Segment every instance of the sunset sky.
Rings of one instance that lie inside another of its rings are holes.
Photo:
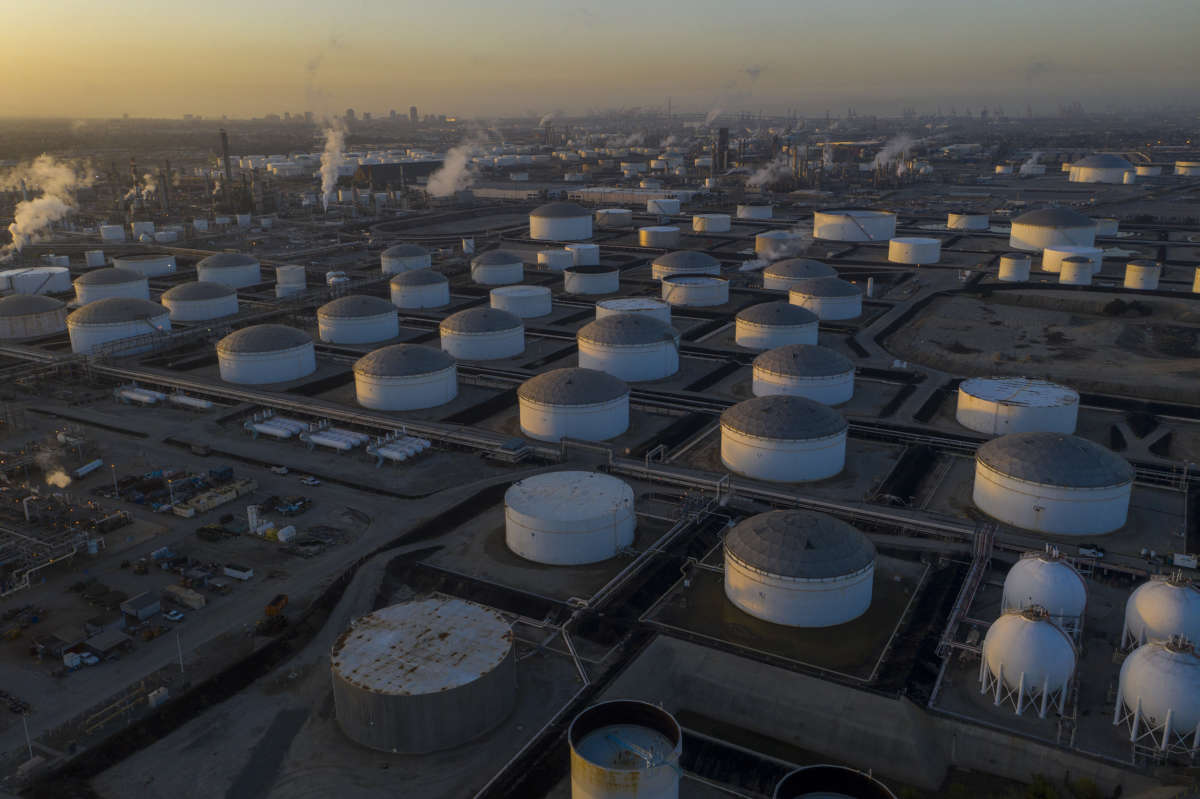
[[[780,111],[793,108],[812,115],[853,106],[861,113],[895,113],[907,106],[925,110],[1003,105],[1011,112],[1051,109],[1076,99],[1092,110],[1196,101],[1200,87],[1200,3],[1196,0],[991,2],[974,5],[957,0],[840,0],[824,4],[800,0],[679,0],[672,2],[605,0],[584,4],[546,0],[403,2],[372,0],[267,2],[148,0],[7,0],[5,47],[0,49],[0,115],[61,117],[218,115],[251,116],[288,111],[339,112],[347,107],[380,114],[391,108],[467,116],[664,104],[670,95],[677,111]]]

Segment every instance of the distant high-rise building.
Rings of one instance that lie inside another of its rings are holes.
[[[414,124],[418,122],[418,110],[416,106],[410,106],[409,113],[409,118],[410,122]]]
[[[389,120],[394,121],[397,119],[397,111],[394,109],[389,109]]]
[[[357,118],[353,108],[348,108],[346,111],[344,116],[346,121],[353,121]]]
[[[283,117],[283,121],[291,121],[292,116],[290,112],[284,112]]]
[[[373,118],[371,112],[363,112],[362,116],[362,120],[365,121],[369,121]]]
[[[305,122],[310,123],[313,121],[314,115],[312,111],[304,111],[304,118]]]

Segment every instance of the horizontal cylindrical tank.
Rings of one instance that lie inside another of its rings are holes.
[[[481,285],[505,285],[519,283],[523,280],[523,263],[519,255],[501,250],[492,250],[477,256],[471,260],[471,277],[474,282]]]
[[[61,294],[71,291],[72,285],[70,273],[68,267],[54,266],[38,267],[9,270],[5,276],[9,288],[16,294],[30,295],[37,294]]]
[[[855,367],[849,359],[834,350],[811,343],[799,343],[781,346],[768,350],[755,358],[752,367],[752,390],[755,396],[784,395],[803,397],[827,405],[837,405],[850,400],[854,391]]]
[[[474,307],[456,313],[443,319],[439,326],[442,349],[459,359],[472,360],[493,360],[512,357],[523,352],[525,347],[523,323],[520,318],[509,312],[488,307]]]
[[[552,312],[552,301],[551,290],[546,286],[516,285],[498,287],[489,292],[490,307],[509,312],[520,318],[533,318],[547,315]]]
[[[422,269],[398,273],[389,280],[391,303],[398,308],[407,309],[434,308],[447,305],[450,301],[449,280],[442,274],[430,269]]]
[[[708,307],[726,304],[729,300],[729,281],[721,277],[704,274],[672,274],[661,278],[661,298],[672,306],[695,307]]]
[[[1065,285],[1090,285],[1094,266],[1092,259],[1086,256],[1074,255],[1063,258],[1059,263],[1059,283]]]
[[[893,212],[864,209],[834,209],[814,212],[814,238],[827,240],[861,242],[890,240],[895,236],[896,216]]]
[[[835,277],[807,278],[793,281],[789,291],[789,302],[811,310],[822,320],[838,320],[856,318],[862,314],[862,291],[855,285]]]
[[[572,254],[574,266],[590,266],[599,264],[600,256],[600,249],[599,245],[590,243],[566,245],[565,249]]]
[[[357,401],[364,407],[376,410],[391,411],[411,410],[435,407],[451,401],[457,396],[457,369],[455,360],[451,355],[436,348],[414,344],[396,344],[375,350],[359,359],[353,364]]]
[[[535,475],[514,483],[505,494],[506,543],[510,550],[521,557],[546,565],[582,565],[607,560],[633,543],[637,520],[632,488],[621,479],[596,472],[574,471],[557,471]]]
[[[674,198],[660,198],[647,200],[646,213],[662,215],[678,215],[681,211],[681,200]]]
[[[603,316],[581,328],[577,333],[578,359],[580,367],[603,371],[627,381],[655,380],[667,377],[679,370],[679,334],[668,325],[647,315],[629,313]]]
[[[567,293],[581,295],[607,294],[619,291],[620,285],[620,271],[615,267],[594,265],[592,266],[573,266],[564,270],[564,289]]]
[[[627,228],[632,226],[633,218],[633,212],[629,209],[600,209],[595,212],[595,220],[596,226],[604,229]]]
[[[1006,253],[1000,258],[997,276],[997,280],[1004,282],[1027,282],[1030,278],[1032,259],[1027,253]]]
[[[546,241],[576,241],[589,239],[592,235],[592,213],[580,205],[569,202],[553,202],[537,207],[529,215],[530,237],[535,240]]]
[[[426,248],[413,244],[398,244],[381,251],[381,270],[384,275],[398,274],[402,272],[430,268],[432,262],[430,253]]]
[[[693,232],[700,233],[726,233],[731,231],[731,218],[729,214],[707,213],[702,214],[695,214],[692,218],[692,226]]]
[[[765,350],[793,344],[816,344],[818,336],[818,319],[813,312],[785,301],[776,301],[749,306],[735,315],[735,341],[737,345],[756,350]]]
[[[1089,277],[1101,271],[1103,255],[1103,250],[1097,247],[1085,246],[1060,245],[1051,247],[1046,247],[1043,253],[1042,264],[1043,271],[1057,273],[1061,271],[1063,261],[1068,258],[1077,256],[1086,257],[1091,266]]]
[[[579,714],[568,729],[571,764],[571,799],[678,799],[682,772],[679,763],[682,746],[682,732],[674,718],[662,708],[643,701],[621,699],[598,703]]]
[[[575,261],[575,256],[573,252],[565,249],[557,249],[553,250],[543,250],[538,253],[538,264],[550,271],[562,271],[568,267],[573,266]]]
[[[1126,289],[1154,290],[1158,288],[1161,271],[1161,264],[1151,260],[1135,260],[1127,263],[1123,284]]]
[[[379,342],[399,336],[398,312],[390,301],[382,298],[362,295],[350,295],[341,297],[324,304],[317,309],[318,330],[321,341],[337,344],[357,344]]]
[[[256,285],[262,281],[259,260],[251,256],[239,253],[220,253],[206,258],[197,263],[197,279],[201,281],[222,283],[236,289]]]
[[[625,432],[629,425],[629,388],[623,381],[607,373],[585,368],[559,368],[536,376],[522,383],[517,393],[521,430],[526,435],[539,440],[557,442],[564,438],[598,441],[608,440]]]
[[[769,204],[739,204],[736,208],[736,215],[738,219],[755,220],[769,220],[773,218],[773,206]]]
[[[1068,208],[1058,207],[1048,207],[1028,212],[1014,219],[1011,224],[1009,246],[1017,250],[1039,252],[1048,247],[1070,246],[1089,247],[1094,245],[1097,223],[1085,215]]]
[[[888,258],[890,262],[903,264],[918,265],[935,264],[940,258],[940,251],[941,241],[935,238],[917,237],[892,238],[889,243]]]
[[[956,418],[964,427],[989,435],[1030,432],[1052,432],[1071,434],[1075,432],[1079,405],[1079,395],[1072,388],[1041,380],[1017,377],[996,377],[992,378],[971,378],[963,381],[958,388]]]
[[[595,314],[597,319],[611,315],[628,313],[637,314],[644,314],[660,321],[667,325],[671,325],[671,306],[667,303],[657,299],[647,298],[616,298],[597,301]]]
[[[782,482],[795,482],[821,480],[839,474],[844,466],[848,423],[838,412],[803,396],[769,395],[743,401],[725,410],[720,418],[722,463],[733,472],[755,479]]]
[[[80,354],[93,353],[97,347],[116,341],[152,336],[169,332],[171,328],[169,311],[161,305],[143,299],[119,297],[108,297],[88,303],[67,316],[67,325],[73,352]],[[154,342],[149,341],[126,350],[131,354],[151,348]]]
[[[216,346],[221,378],[227,382],[241,384],[261,384],[291,381],[310,375],[316,370],[314,343],[308,334],[295,328],[277,324],[259,324],[237,330],[221,339]]]
[[[77,302],[82,305],[104,298],[128,298],[149,300],[148,280],[144,275],[130,270],[113,268],[103,268],[84,273],[74,281]]]
[[[237,291],[220,283],[196,282],[189,282],[175,286],[162,294],[160,300],[170,311],[172,321],[177,322],[205,321],[238,314],[239,307]]]
[[[147,277],[155,277],[170,274],[176,272],[176,260],[174,255],[168,254],[141,254],[137,255],[115,256],[112,261],[114,267],[137,272]]]
[[[871,775],[844,766],[830,765],[815,765],[801,768],[787,774],[776,786],[772,799],[829,799],[833,797],[851,799],[896,799],[895,795],[882,783]]]
[[[66,330],[67,308],[61,300],[42,295],[13,295],[0,299],[0,340],[17,340],[34,339],[57,334]]]
[[[679,246],[680,238],[680,229],[675,226],[650,226],[638,228],[639,246],[666,249],[672,249]]]
[[[951,230],[964,231],[985,231],[990,228],[989,214],[961,211],[959,212],[949,212],[947,220],[947,228]]]

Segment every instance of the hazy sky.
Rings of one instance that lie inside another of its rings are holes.
[[[542,0],[343,0],[339,2],[260,0],[5,0],[6,44],[0,51],[0,115],[69,117],[214,115],[251,116],[288,111],[339,112],[347,107],[379,114],[416,104],[422,111],[466,116],[663,104],[670,95],[676,110],[781,110],[895,113],[908,105],[923,110],[1004,105],[1011,114],[1030,103],[1039,111],[1076,99],[1090,109],[1196,101],[1200,94],[1200,0],[1055,0],[992,2],[953,0],[673,0],[599,0],[583,3]]]

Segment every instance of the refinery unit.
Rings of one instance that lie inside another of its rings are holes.
[[[448,121],[361,123],[348,142],[318,125],[280,155],[239,141],[254,128],[233,124],[153,176],[102,167],[72,198],[74,212],[25,237],[0,270],[0,663],[18,677],[0,686],[24,712],[0,718],[0,793],[190,797],[202,779],[215,795],[490,797],[853,797],[1017,795],[1036,779],[1122,797],[1188,795],[1200,763],[1200,371],[1199,161],[1191,145],[1147,145],[1136,129],[1106,131],[1054,120],[756,118],[726,113],[715,118],[502,120],[475,139]],[[0,216],[43,189],[0,193]]]

